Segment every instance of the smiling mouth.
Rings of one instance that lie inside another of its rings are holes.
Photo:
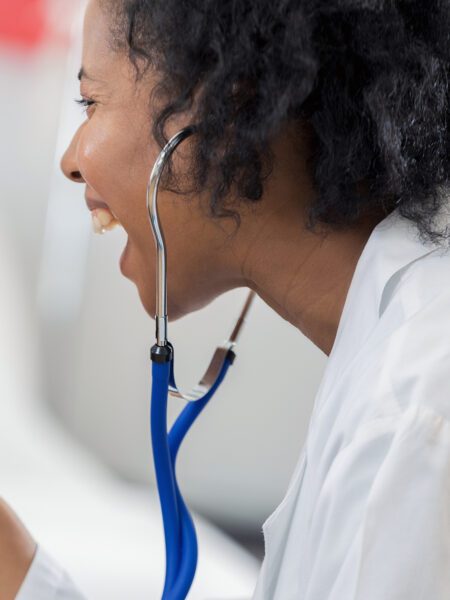
[[[94,233],[99,234],[104,234],[108,231],[110,231],[118,226],[122,226],[120,222],[112,213],[109,209],[105,208],[97,208],[91,211],[92,219],[92,224]]]

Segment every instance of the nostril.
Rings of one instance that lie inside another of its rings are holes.
[[[71,171],[70,174],[70,178],[75,182],[82,182],[83,180],[83,178],[80,172],[78,171]]]

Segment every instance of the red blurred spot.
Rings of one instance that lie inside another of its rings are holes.
[[[0,44],[6,44],[18,45],[27,48],[31,48],[39,44],[42,40],[46,32],[46,13],[44,4],[44,0],[0,0]]]

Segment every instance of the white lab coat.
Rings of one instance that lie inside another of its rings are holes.
[[[444,248],[421,244],[411,223],[400,217],[397,210],[379,224],[372,233],[357,264],[341,317],[336,337],[315,402],[306,441],[285,498],[263,526],[266,555],[253,600],[450,600],[450,252]]]
[[[450,251],[445,247],[419,241],[415,226],[400,216],[397,209],[375,227],[358,261],[345,302],[336,337],[314,405],[307,438],[284,499],[263,525],[266,554],[252,600],[450,600]],[[51,597],[55,600],[80,600],[72,584],[49,557],[38,553],[16,600],[35,600]],[[444,210],[440,218],[450,222]]]

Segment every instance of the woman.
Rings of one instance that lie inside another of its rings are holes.
[[[316,399],[307,439],[285,498],[264,525],[266,555],[254,595],[254,600],[397,600],[450,598],[450,408],[448,377],[450,362],[450,310],[447,193],[449,178],[449,3],[440,1],[323,0],[242,0],[238,2],[190,0],[90,0],[85,21],[81,95],[88,114],[62,160],[66,176],[86,186],[86,197],[97,231],[120,223],[129,235],[120,271],[134,282],[149,316],[155,315],[154,247],[144,202],[148,173],[165,140],[186,125],[194,122],[199,129],[176,153],[161,199],[162,220],[169,251],[169,320],[173,320],[202,307],[227,290],[244,285],[253,289],[279,314],[313,341],[330,358]],[[20,599],[81,597],[63,571],[36,545],[13,515],[5,508],[1,584]]]

